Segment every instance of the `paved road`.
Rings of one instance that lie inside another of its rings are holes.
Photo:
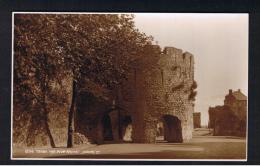
[[[44,148],[39,149],[30,149],[18,148],[14,149],[14,156],[19,158],[24,157],[28,158],[32,157],[39,158],[79,158],[86,159],[90,158],[97,159],[246,159],[246,140],[243,138],[234,137],[208,136],[195,136],[190,142],[186,143],[172,143],[162,142],[154,144],[140,144],[132,143],[114,144],[92,145],[87,145],[76,147],[71,149],[61,148],[48,149]]]

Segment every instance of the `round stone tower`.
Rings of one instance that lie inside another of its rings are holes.
[[[163,52],[158,52],[155,54],[148,54],[143,57],[136,64],[134,71],[130,74],[127,82],[122,86],[121,104],[131,117],[132,119],[132,138],[133,142],[151,143],[156,142],[157,124],[161,122],[164,127],[164,140],[171,142],[181,142],[190,140],[192,138],[193,122],[193,114],[194,104],[191,98],[192,88],[194,84],[194,59],[193,55],[187,52],[183,53],[182,50],[172,47],[166,47]],[[158,49],[156,45],[148,49]]]

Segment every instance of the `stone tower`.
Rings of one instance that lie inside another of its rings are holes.
[[[193,55],[187,52],[183,53],[182,50],[172,47],[166,47],[163,52],[159,52],[155,54],[145,56],[137,62],[133,72],[129,76],[127,82],[123,85],[120,100],[120,104],[127,113],[126,114],[132,118],[132,142],[151,143],[155,142],[156,136],[156,127],[159,122],[162,122],[164,127],[164,139],[169,142],[181,142],[190,140],[192,138],[193,122],[193,113],[194,105],[191,96],[192,87],[194,83],[194,59]],[[150,49],[156,49],[157,45]]]

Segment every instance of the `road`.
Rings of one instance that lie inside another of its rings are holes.
[[[215,136],[194,136],[190,142],[184,143],[173,143],[161,142],[154,144],[121,143],[115,144],[91,145],[82,145],[71,149],[63,148],[36,148],[32,149],[24,148],[15,148],[13,157],[16,158],[69,158],[90,159],[88,158],[97,159],[246,159],[246,139],[237,137]]]

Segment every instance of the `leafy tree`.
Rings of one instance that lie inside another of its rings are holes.
[[[191,91],[189,95],[188,99],[194,102],[195,100],[196,94],[197,96],[197,91],[196,90],[197,86],[198,86],[196,81],[193,81],[193,83],[190,88]]]
[[[14,102],[30,110],[34,109],[36,116],[40,115],[36,108],[41,108],[46,132],[49,136],[51,145],[55,146],[48,127],[47,118],[48,110],[46,106],[49,99],[53,102],[66,102],[66,98],[62,99],[58,93],[51,93],[50,80],[61,80],[66,75],[71,76],[73,80],[72,87],[73,87],[71,105],[69,113],[68,142],[68,147],[73,147],[73,129],[72,124],[73,116],[76,104],[77,91],[81,89],[87,90],[95,95],[100,95],[97,97],[105,97],[103,92],[97,89],[107,89],[111,90],[125,78],[131,63],[141,55],[145,46],[151,44],[152,38],[140,32],[134,27],[133,15],[103,14],[74,14],[70,15],[66,14],[62,15],[52,14],[15,14],[14,41]],[[95,85],[100,88],[86,88],[85,82]]]

